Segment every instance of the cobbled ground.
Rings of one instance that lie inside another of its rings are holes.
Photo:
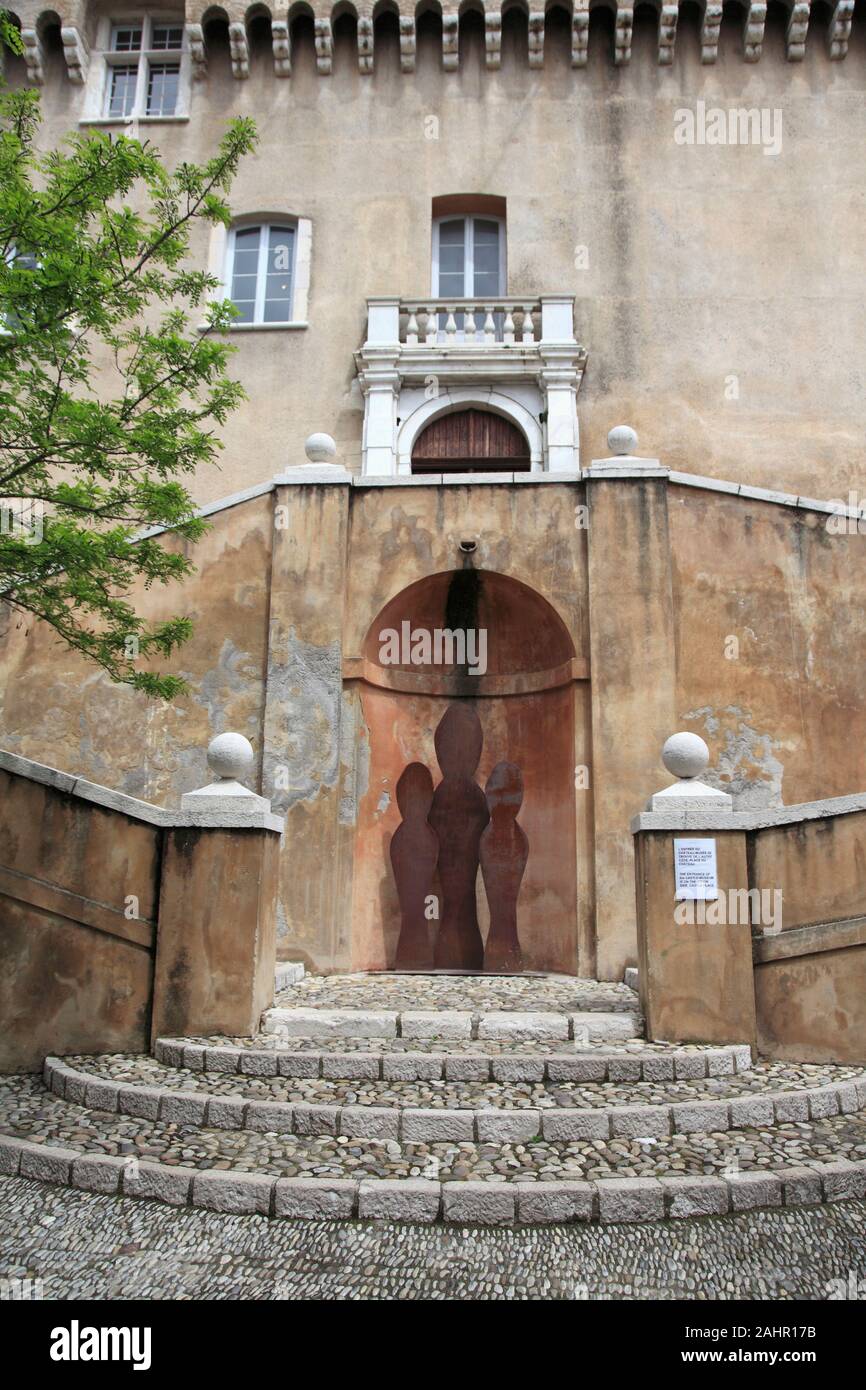
[[[866,1298],[866,1201],[644,1225],[572,1226],[508,1229],[276,1220],[253,1216],[230,1216],[50,1187],[15,1177],[0,1179],[0,1279],[40,1279],[44,1299],[277,1300],[283,1299],[418,1300],[828,1300],[859,1286]]]

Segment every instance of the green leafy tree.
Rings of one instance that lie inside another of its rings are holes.
[[[8,12],[0,9],[0,47],[5,47],[17,54],[23,54],[24,49],[20,31]]]
[[[150,669],[190,636],[191,622],[183,615],[152,624],[135,613],[132,587],[180,580],[194,568],[187,557],[140,533],[158,525],[193,543],[205,529],[184,483],[197,467],[215,462],[220,446],[217,429],[243,398],[243,390],[226,372],[230,348],[223,335],[236,314],[230,303],[214,301],[215,277],[189,267],[189,235],[196,222],[228,223],[227,192],[241,160],[255,145],[255,127],[249,119],[232,122],[213,160],[166,171],[156,150],[136,140],[99,133],[71,137],[64,147],[40,154],[35,145],[40,114],[36,93],[25,91],[0,95],[0,504],[0,599],[11,608],[49,623],[64,642],[104,668],[113,680],[168,699],[186,689],[181,678]]]

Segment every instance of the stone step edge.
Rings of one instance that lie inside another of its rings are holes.
[[[665,1138],[673,1134],[717,1132],[821,1119],[866,1108],[866,1072],[856,1079],[808,1089],[745,1096],[737,1099],[614,1106],[606,1109],[532,1108],[431,1109],[427,1108],[324,1105],[273,1101],[253,1101],[239,1095],[212,1096],[100,1079],[65,1065],[61,1059],[45,1058],[44,1083],[55,1095],[86,1108],[195,1127],[308,1136],[331,1136],[410,1143],[461,1142],[494,1143],[524,1142],[538,1138],[561,1142],[597,1139]]]
[[[190,1206],[223,1213],[338,1220],[357,1219],[497,1225],[530,1225],[598,1221],[603,1223],[646,1222],[842,1201],[866,1197],[866,1161],[845,1160],[720,1177],[683,1175],[658,1178],[616,1178],[581,1181],[518,1182],[440,1181],[426,1179],[278,1178],[272,1175],[177,1167],[128,1158],[49,1147],[14,1136],[0,1135],[0,1174],[28,1178],[100,1194],[154,1199],[177,1207]]]
[[[697,1052],[681,1049],[640,1054],[596,1051],[585,1054],[460,1054],[436,1053],[296,1052],[188,1043],[178,1038],[156,1038],[153,1049],[154,1058],[164,1065],[214,1073],[336,1080],[454,1080],[531,1082],[576,1080],[585,1082],[650,1081],[697,1079],[741,1073],[753,1067],[750,1045],[728,1045]]]
[[[305,976],[305,967],[303,963],[295,962],[283,962],[277,961],[275,968],[275,979],[274,990],[275,994],[279,994],[285,989],[298,984]]]
[[[643,1017],[635,1010],[609,1011],[595,1010],[570,1012],[489,1010],[483,1011],[430,1010],[395,1011],[356,1009],[320,1009],[313,1007],[287,1008],[276,1006],[264,1011],[261,1031],[283,1037],[345,1037],[460,1040],[536,1040],[541,1041],[590,1040],[590,1036],[638,1036],[643,1027]]]

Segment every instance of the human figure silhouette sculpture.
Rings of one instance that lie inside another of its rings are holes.
[[[437,835],[428,822],[433,796],[433,778],[425,764],[413,762],[405,768],[396,785],[396,800],[403,819],[391,838],[390,855],[401,911],[401,927],[396,950],[395,965],[396,970],[428,970],[433,963],[425,914],[426,900],[431,891],[439,850]]]
[[[481,970],[485,952],[477,920],[476,890],[479,840],[489,819],[487,802],[475,778],[483,744],[483,733],[477,713],[470,704],[460,703],[449,706],[435,731],[434,744],[442,778],[434,793],[429,821],[439,840],[439,871],[442,894],[441,920],[434,950],[434,966],[440,969]]]
[[[492,771],[484,789],[491,820],[481,835],[479,852],[482,874],[490,912],[490,924],[484,954],[484,970],[509,972],[522,970],[522,957],[517,928],[517,900],[528,857],[529,846],[527,836],[516,820],[523,798],[523,780],[519,767],[503,760]]]

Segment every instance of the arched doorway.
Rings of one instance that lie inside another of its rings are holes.
[[[529,846],[516,906],[522,970],[574,971],[577,967],[577,879],[575,784],[575,739],[584,735],[585,687],[579,692],[575,683],[575,645],[563,621],[550,604],[530,587],[503,574],[467,567],[433,575],[412,584],[389,601],[369,626],[364,647],[360,698],[364,727],[365,792],[359,802],[353,859],[352,961],[355,969],[394,969],[401,926],[401,901],[391,855],[391,840],[405,818],[397,802],[397,784],[410,764],[427,770],[416,775],[433,792],[444,780],[442,748],[436,734],[450,710],[470,710],[479,727],[480,754],[468,777],[489,796],[494,770],[506,764],[518,767],[523,790],[518,820]],[[434,960],[444,898],[438,866],[429,893],[437,901],[429,923],[430,960]],[[485,948],[490,930],[490,904],[480,869],[475,882],[477,923]],[[476,634],[474,641],[436,644],[436,634]]]
[[[431,421],[419,434],[412,451],[412,472],[417,474],[452,472],[530,471],[530,450],[527,440],[516,425],[496,413],[472,407],[443,414]]]

